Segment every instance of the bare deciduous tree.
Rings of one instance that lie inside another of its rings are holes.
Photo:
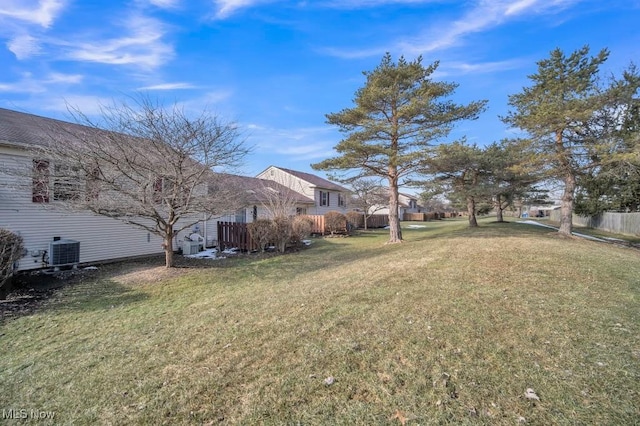
[[[34,197],[50,197],[73,209],[86,210],[122,221],[144,229],[163,238],[167,267],[173,267],[173,239],[177,232],[191,227],[199,221],[234,211],[244,204],[241,191],[221,171],[239,164],[248,151],[239,137],[237,127],[206,111],[193,118],[177,105],[168,108],[144,97],[131,104],[124,103],[101,107],[100,121],[94,121],[76,109],[70,112],[78,125],[60,125],[46,130],[51,139],[36,151],[36,158],[44,159],[34,163],[35,179],[46,174],[42,182],[50,182],[52,186],[41,184],[42,194],[34,193]]]
[[[367,230],[367,221],[372,215],[381,210],[388,208],[389,204],[389,199],[388,188],[386,188],[378,181],[374,179],[359,178],[343,181],[343,183],[348,184],[352,192],[352,196],[350,200],[350,205],[363,211],[364,217],[364,229]]]

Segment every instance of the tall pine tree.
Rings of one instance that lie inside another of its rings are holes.
[[[395,64],[388,52],[375,70],[365,72],[366,84],[355,92],[354,107],[327,115],[327,122],[338,127],[346,136],[335,148],[339,155],[311,166],[315,169],[346,172],[356,170],[356,177],[381,177],[389,183],[389,206],[390,244],[402,241],[398,210],[399,187],[402,179],[421,170],[429,144],[447,136],[458,121],[476,118],[484,110],[486,101],[478,101],[465,105],[459,105],[447,99],[458,88],[456,83],[432,81],[431,76],[438,66],[438,61],[426,67],[422,65],[422,57],[408,63],[402,56]]]
[[[600,66],[607,60],[609,53],[605,48],[596,55],[590,58],[588,45],[567,56],[559,49],[552,50],[549,58],[539,61],[537,73],[529,76],[533,85],[524,88],[522,92],[509,97],[509,104],[513,109],[503,120],[508,124],[524,130],[529,133],[539,152],[551,169],[553,177],[563,182],[563,192],[561,200],[561,217],[559,233],[570,236],[572,229],[572,216],[574,209],[574,199],[580,174],[602,161],[602,153],[607,152],[612,139],[611,134],[615,126],[604,125],[603,115],[620,113],[608,107],[613,104],[612,98],[619,99],[630,96],[637,91],[637,79],[633,78],[617,81],[609,86],[603,86],[599,77]]]

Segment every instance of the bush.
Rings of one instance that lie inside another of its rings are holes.
[[[305,238],[309,237],[313,228],[313,222],[310,218],[303,216],[294,216],[291,222],[291,242],[295,245],[299,246]]]
[[[346,213],[346,220],[349,225],[350,225],[350,229],[354,230],[363,226],[364,224],[364,214],[356,211],[350,211]]]
[[[347,220],[344,214],[337,211],[330,211],[325,213],[324,217],[325,221],[325,229],[329,231],[333,235],[338,231],[342,230],[346,230],[346,224]]]
[[[291,219],[285,216],[277,216],[272,220],[273,232],[273,241],[277,248],[280,253],[284,253],[286,249],[287,243],[291,240],[292,232]]]
[[[261,252],[265,252],[265,247],[270,243],[273,238],[274,230],[273,224],[271,220],[265,219],[258,219],[253,222],[247,225],[248,230],[251,237],[258,245]]]
[[[5,284],[12,276],[15,270],[15,264],[23,255],[24,247],[22,237],[6,229],[0,228],[0,296],[5,293],[1,290]]]

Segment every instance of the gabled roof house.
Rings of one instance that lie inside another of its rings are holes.
[[[402,221],[405,213],[419,213],[424,212],[424,207],[418,204],[419,199],[417,196],[405,193],[399,193],[398,202],[399,217]],[[376,206],[374,209],[376,214],[382,214],[389,215],[389,210],[388,205],[380,208],[382,206]]]
[[[265,180],[271,180],[276,182],[304,195],[312,203],[302,211],[297,212],[303,214],[322,215],[330,211],[338,211],[344,213],[347,211],[347,201],[349,190],[339,185],[328,180],[309,173],[301,172],[281,167],[274,166],[270,166],[258,175],[257,178]]]

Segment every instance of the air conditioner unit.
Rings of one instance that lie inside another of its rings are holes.
[[[200,251],[200,247],[201,243],[199,241],[195,241],[185,240],[182,247],[183,255],[192,255],[196,254]]]
[[[62,239],[50,242],[49,255],[49,264],[56,267],[58,266],[71,265],[79,263],[80,246],[80,242],[71,240],[66,240]]]

